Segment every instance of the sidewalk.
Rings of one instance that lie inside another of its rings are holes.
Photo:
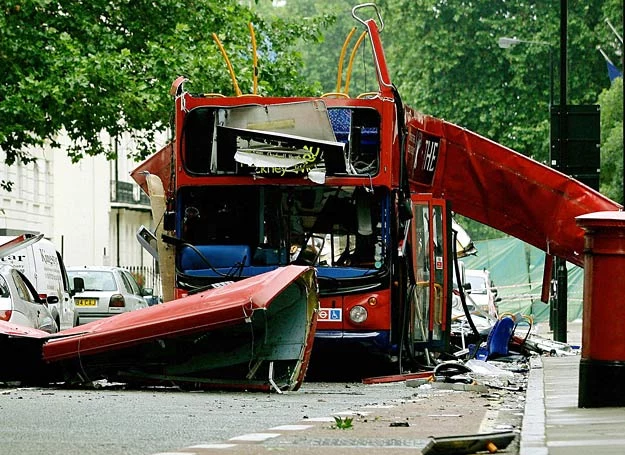
[[[522,428],[520,450],[520,455],[569,455],[588,454],[597,455],[625,453],[625,407],[578,409],[579,364],[581,355],[560,357],[542,357],[532,364],[528,380],[525,409]],[[573,345],[581,345],[581,322],[576,321],[568,324],[567,343]]]

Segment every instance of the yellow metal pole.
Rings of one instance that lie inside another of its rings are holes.
[[[233,68],[223,46],[217,35],[215,33],[211,33],[213,38],[217,44],[225,60],[231,77],[235,92],[237,96],[243,95],[239,88]]]
[[[336,90],[335,92],[338,93],[341,91],[342,67],[348,44],[356,30],[356,27],[353,27],[349,33],[345,40],[340,54],[338,66],[338,70]]]
[[[257,91],[258,83],[257,85],[258,72],[257,47],[253,25],[251,22],[248,24],[251,38],[253,57],[253,94],[256,95]]]
[[[366,31],[361,34],[356,43],[352,51],[349,62],[346,77],[345,88],[344,93],[348,94],[349,88],[349,84],[350,82],[353,63],[357,50],[364,39],[367,33]]]

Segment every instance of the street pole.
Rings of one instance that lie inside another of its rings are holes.
[[[559,128],[560,157],[566,156],[568,131],[567,130],[567,60],[568,4],[567,0],[561,0],[560,19],[560,102]],[[553,336],[555,341],[567,343],[567,309],[568,275],[566,265],[566,260],[560,257],[556,257],[555,263],[557,284],[556,291],[557,294],[555,303],[554,314],[555,318],[553,326]]]
[[[554,334],[554,339],[560,341],[561,335],[558,328],[564,325],[564,342],[566,339],[566,321],[567,291],[568,283],[566,265],[567,262],[557,257],[555,261],[549,262],[553,265],[550,266],[545,263],[545,267],[551,267],[551,284],[549,304],[549,328]],[[554,77],[553,48],[551,44],[547,42],[537,41],[530,41],[507,37],[501,37],[498,42],[500,47],[506,49],[521,43],[549,46],[549,69],[550,73],[549,102],[548,116],[551,124],[551,119],[554,112]],[[560,104],[560,122],[561,120],[559,141],[563,144],[565,135],[563,133],[566,122],[565,117],[565,109],[566,103],[561,101]],[[550,154],[550,165],[556,169],[560,170],[560,160],[554,162],[551,158],[554,150],[554,145],[551,141],[552,136],[550,132],[549,156]],[[560,95],[561,100],[566,100],[566,87]],[[565,37],[564,49],[566,50],[566,15],[565,17],[564,35]],[[558,323],[558,317],[564,317],[564,323]],[[566,79],[566,69],[560,73]],[[562,60],[566,61],[566,51]],[[561,87],[567,85],[561,83]],[[562,151],[560,157],[564,156]]]

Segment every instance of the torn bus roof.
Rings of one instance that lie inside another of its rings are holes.
[[[622,210],[620,205],[576,180],[493,141],[446,121],[412,111],[408,124],[408,130],[413,139],[408,141],[408,168],[412,170],[410,177],[413,186],[450,201],[455,212],[497,229],[536,247],[552,255],[559,256],[576,265],[583,266],[584,231],[575,224],[575,217],[592,212]],[[434,145],[427,149],[428,141]]]
[[[159,176],[166,191],[171,187],[173,175],[172,169],[175,140],[166,145],[143,162],[136,167],[130,174],[131,176],[148,196],[150,194],[146,180],[146,174],[153,174]]]
[[[157,383],[161,381],[196,384],[203,387],[270,390],[295,390],[302,384],[309,358],[315,325],[318,302],[314,268],[298,266],[290,266],[173,301],[123,314],[65,331],[63,333],[84,332],[74,337],[51,340],[43,346],[43,360],[67,377],[93,380],[99,378],[121,381]]]
[[[16,354],[12,371],[0,371],[0,380],[35,380],[41,382],[88,382],[99,379],[127,382],[136,384],[185,383],[198,388],[221,388],[255,390],[296,390],[303,382],[310,357],[315,332],[318,303],[314,268],[302,266],[287,266],[261,275],[158,305],[114,316],[59,332],[53,336],[11,324],[0,324],[0,346],[9,345]]]

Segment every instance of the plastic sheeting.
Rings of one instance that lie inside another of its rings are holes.
[[[498,304],[499,313],[519,313],[532,316],[535,322],[547,322],[549,318],[549,305],[544,303],[540,300],[545,256],[544,252],[539,249],[511,236],[504,238],[474,242],[478,251],[478,255],[466,257],[462,259],[467,269],[488,269],[498,291],[498,296],[502,299]],[[568,276],[568,303],[567,320],[572,321],[582,317],[583,307],[583,269],[567,262]]]

